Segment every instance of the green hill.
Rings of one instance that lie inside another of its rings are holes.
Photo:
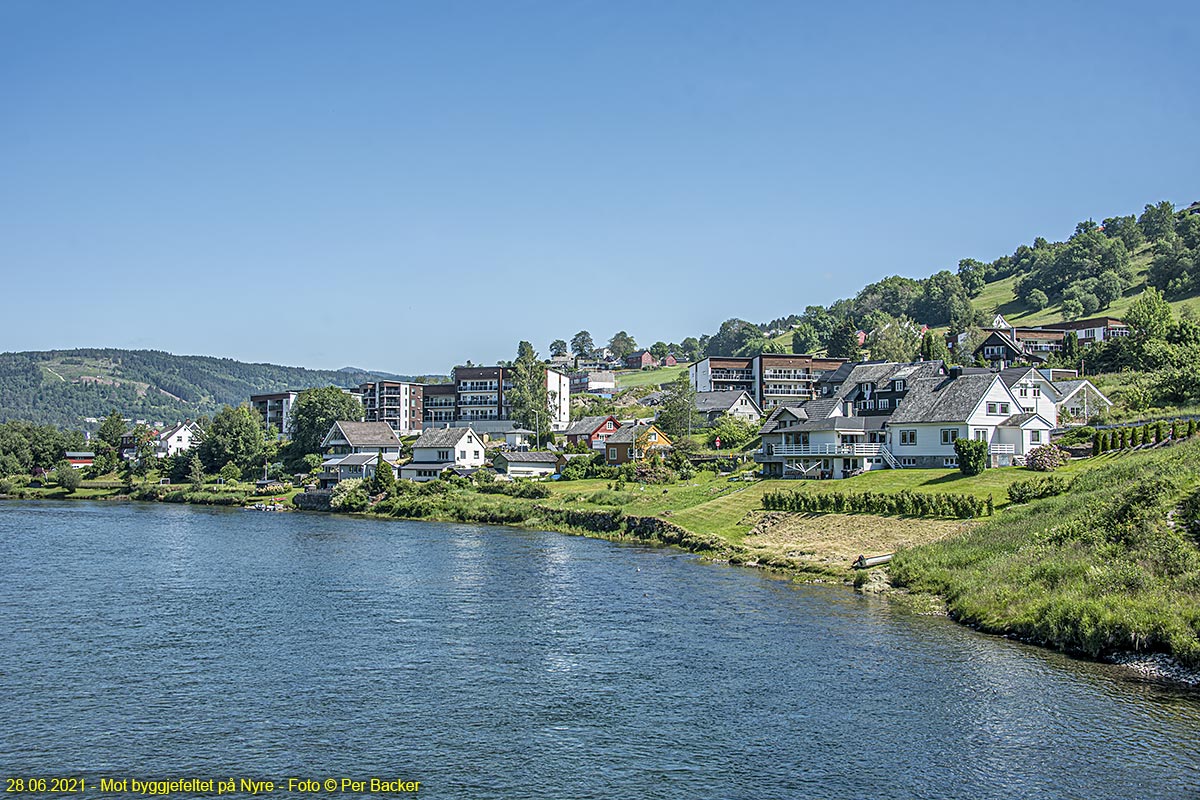
[[[126,417],[166,422],[212,414],[225,404],[235,405],[248,399],[250,394],[325,385],[352,386],[376,378],[402,378],[406,377],[352,368],[337,370],[316,370],[263,363],[247,363],[225,358],[174,355],[159,350],[85,349],[0,353],[0,420],[23,419],[78,428],[89,418],[106,416],[114,408]]]

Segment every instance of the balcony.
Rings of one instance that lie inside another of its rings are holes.
[[[764,396],[796,397],[811,398],[815,396],[813,391],[808,387],[789,387],[785,388],[773,387],[766,387],[763,391]]]
[[[768,445],[755,453],[755,460],[759,461],[772,458],[802,456],[826,457],[831,456],[880,456],[884,446],[878,443],[857,443],[837,445]]]
[[[800,369],[790,370],[772,369],[766,369],[763,374],[765,380],[775,379],[780,380],[811,381],[815,378],[811,371]]]
[[[749,382],[753,380],[753,374],[751,370],[729,370],[717,369],[711,371],[711,379],[715,381],[728,381]]]

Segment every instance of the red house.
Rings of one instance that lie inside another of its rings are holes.
[[[659,366],[658,360],[648,350],[644,350],[637,353],[627,356],[625,360],[625,366],[630,369],[640,369]]]
[[[667,367],[671,367],[675,366],[679,363],[676,358],[673,354],[668,353],[662,361],[660,366]]]
[[[94,460],[94,452],[86,451],[69,451],[64,453],[64,458],[76,469],[82,469],[93,466]]]
[[[614,417],[610,415],[585,417],[573,422],[564,432],[568,444],[586,443],[590,448],[601,449],[608,437],[621,428],[620,422]]]

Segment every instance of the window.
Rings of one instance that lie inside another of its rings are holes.
[[[467,457],[467,451],[465,450],[460,450],[459,453],[459,458],[465,460]]]
[[[878,406],[879,410],[888,410],[890,407],[890,400],[886,399],[878,399]]]
[[[1030,407],[1022,406],[1023,413],[1024,412],[1031,413],[1035,411],[1035,407]]]
[[[647,440],[651,442],[658,442],[658,436],[656,432],[652,431],[648,433]]]
[[[609,460],[617,460],[617,448],[609,448],[608,454]]]
[[[481,456],[479,450],[474,450],[473,453],[473,458],[477,459]]]
[[[894,380],[893,385],[894,391],[900,392],[905,391],[906,387],[906,381],[902,380]]]
[[[1031,430],[1030,433],[1030,439],[1031,443],[1040,443],[1042,439],[1041,438],[1041,430]]]
[[[943,466],[949,468],[953,468],[958,467],[958,461],[957,457],[945,457],[943,460]]]
[[[1010,403],[999,403],[1000,413],[1003,415],[1010,415]]]
[[[973,429],[973,438],[978,441],[987,441],[988,437],[987,430],[985,429]]]
[[[1037,397],[1041,397],[1041,392],[1040,387],[1034,386],[1031,390],[1032,396]]]
[[[450,460],[450,450],[439,450],[437,457],[439,461],[446,461]]]
[[[906,467],[911,466],[915,467],[917,464],[917,459],[914,457],[902,457],[900,460],[901,465]]]
[[[900,445],[916,445],[916,430],[900,430]]]
[[[952,444],[958,437],[958,429],[941,429],[941,441],[943,445],[947,445]]]
[[[606,423],[605,428],[608,431],[612,431],[614,428],[614,424],[612,420],[608,420]]]
[[[987,405],[987,414],[994,415],[998,413],[998,404],[990,401]]]
[[[1025,386],[1019,386],[1019,396],[1023,398],[1028,396],[1028,388]]]

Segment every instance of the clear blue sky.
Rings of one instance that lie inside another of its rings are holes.
[[[72,2],[5,0],[0,9],[0,350],[103,346],[151,348],[325,368],[353,365],[398,372],[444,372],[456,362],[512,358],[520,338],[547,352],[549,342],[587,328],[599,342],[624,327],[643,344],[712,332],[729,316],[764,321],[845,296],[890,273],[922,277],[967,257],[991,259],[1038,235],[1064,239],[1080,219],[1138,212],[1146,202],[1200,200],[1200,6],[1194,4],[1036,3],[564,2]]]

